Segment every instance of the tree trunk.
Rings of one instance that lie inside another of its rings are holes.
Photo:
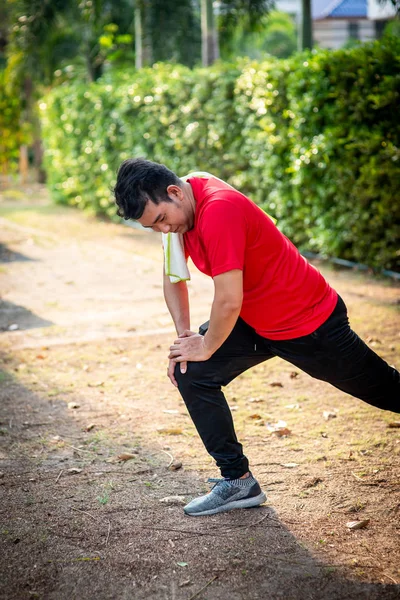
[[[311,49],[313,45],[312,34],[312,29],[311,6],[311,0],[302,0],[302,12],[301,35],[301,50]]]
[[[140,7],[136,6],[134,11],[135,33],[135,65],[137,69],[141,69],[143,66],[143,42],[142,19],[142,12]]]
[[[19,169],[20,183],[23,185],[27,184],[29,167],[28,160],[28,147],[25,145],[21,145],[19,153]]]
[[[46,174],[43,168],[43,147],[39,131],[35,134],[35,138],[33,141],[33,162],[36,174],[36,181],[39,183],[45,183],[46,179]],[[38,127],[40,131],[40,126],[38,123]]]
[[[209,66],[219,58],[219,52],[217,32],[215,24],[215,19],[213,9],[213,4],[212,0],[201,0],[201,19],[202,41],[202,62],[203,66]]]
[[[142,47],[143,65],[146,66],[151,66],[153,63],[152,33],[152,25],[151,0],[143,0],[142,5],[143,5],[142,14],[142,39],[143,49]],[[166,31],[164,35],[169,35]]]

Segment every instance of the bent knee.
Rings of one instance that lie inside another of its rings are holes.
[[[213,374],[207,361],[200,362],[188,362],[186,372],[182,374],[180,367],[180,363],[176,365],[174,374],[179,388],[181,392],[190,387],[196,386],[221,385],[218,381],[218,377],[216,373]]]

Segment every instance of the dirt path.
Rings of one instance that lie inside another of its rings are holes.
[[[59,600],[76,599],[248,600],[263,599],[394,599],[400,596],[400,430],[392,426],[400,416],[375,410],[275,359],[243,375],[226,390],[238,431],[255,473],[268,493],[268,503],[261,508],[195,519],[184,517],[179,498],[172,505],[160,501],[167,496],[190,498],[206,490],[205,479],[217,474],[197,437],[180,397],[165,377],[167,349],[174,331],[161,298],[159,237],[138,230],[96,221],[69,209],[50,206],[44,189],[31,189],[21,194],[14,191],[0,195],[0,360],[0,529],[3,560],[0,567],[0,597],[10,599],[38,598]],[[322,270],[347,302],[354,328],[392,364],[400,365],[399,287],[346,271]],[[191,292],[194,326],[206,319],[212,291],[210,281],[194,271]],[[291,433],[281,438],[269,430],[282,419]],[[370,519],[366,528],[350,531],[345,523]],[[170,469],[177,460],[184,466],[176,471]]]

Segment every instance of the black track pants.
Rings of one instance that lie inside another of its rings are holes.
[[[326,381],[343,391],[381,409],[400,413],[400,373],[389,365],[366,345],[350,328],[345,304],[339,296],[336,307],[326,322],[310,335],[283,341],[270,340],[260,336],[240,318],[226,341],[206,362],[189,362],[186,374],[181,374],[178,364],[175,370],[175,375],[180,391],[199,434],[209,454],[216,460],[223,477],[236,478],[247,472],[248,462],[236,437],[232,416],[221,388],[247,369],[276,356],[284,359],[315,378]],[[199,331],[204,334],[207,327],[206,323]]]

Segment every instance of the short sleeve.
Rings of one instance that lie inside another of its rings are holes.
[[[202,245],[210,267],[212,277],[236,269],[243,270],[246,244],[246,222],[243,209],[233,201],[216,199],[209,203],[203,212],[199,229]]]

